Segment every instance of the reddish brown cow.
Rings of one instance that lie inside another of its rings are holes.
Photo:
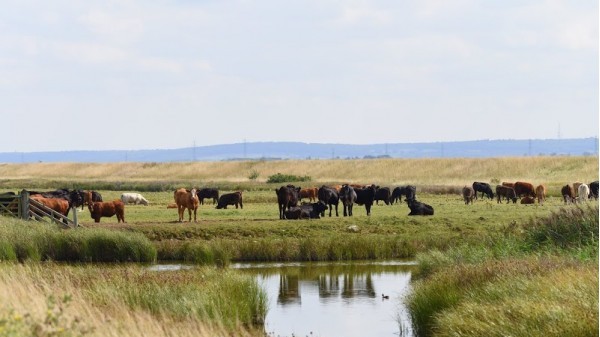
[[[197,209],[199,204],[199,200],[196,194],[196,189],[188,190],[184,188],[180,188],[174,192],[174,198],[177,205],[179,217],[178,220],[179,222],[183,222],[184,212],[187,207],[189,215],[189,222],[191,222],[192,210],[194,215],[194,222],[197,222]]]
[[[514,189],[514,185],[516,185],[514,183],[506,182],[502,182],[502,184],[500,185],[504,186],[509,187]]]
[[[68,200],[57,198],[46,198],[40,195],[34,195],[30,198],[53,210],[56,212],[61,214],[67,217],[70,209]]]
[[[125,206],[123,202],[119,199],[109,202],[93,202],[87,206],[92,217],[96,223],[100,222],[101,217],[111,217],[115,215],[117,216],[118,223],[121,222],[125,223],[124,216],[124,210]]]
[[[519,182],[514,183],[514,188],[516,196],[518,197],[525,196],[529,196],[534,197],[536,196],[535,192],[534,187],[531,183],[523,182]]]
[[[526,196],[522,198],[520,202],[522,204],[534,204],[535,202],[535,198],[530,196]]]
[[[570,202],[575,202],[575,192],[573,188],[569,185],[566,185],[561,188],[561,194],[563,197],[564,203],[566,204]]]
[[[300,201],[302,198],[309,198],[310,203],[311,202],[313,202],[317,199],[318,195],[318,188],[314,187],[310,187],[312,188],[304,188],[300,189],[299,193],[299,197]]]
[[[535,190],[537,196],[538,204],[543,205],[543,204],[545,200],[546,192],[546,187],[543,185],[541,184],[537,186]]]

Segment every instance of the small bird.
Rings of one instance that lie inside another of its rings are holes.
[[[389,299],[389,295],[386,295],[382,294],[382,299]]]

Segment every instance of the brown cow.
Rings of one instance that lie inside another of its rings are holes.
[[[167,209],[173,209],[178,208],[176,203],[170,203],[167,205]]]
[[[68,201],[64,199],[58,198],[46,198],[39,194],[31,196],[31,199],[36,201],[62,215],[67,216],[70,210]],[[37,214],[41,216],[41,214],[35,213]]]
[[[515,204],[517,200],[514,189],[512,187],[501,185],[497,185],[496,187],[496,191],[497,203],[502,203],[502,199],[505,198],[507,199],[507,204],[509,204],[511,199]]]
[[[299,201],[303,198],[309,198],[310,203],[311,202],[315,202],[318,196],[318,188],[314,187],[310,187],[312,188],[304,188],[300,189],[299,194]]]
[[[514,185],[514,189],[517,197],[525,196],[529,196],[534,197],[536,196],[535,192],[534,187],[531,183],[517,181]]]
[[[174,193],[174,199],[177,205],[178,211],[178,221],[183,223],[184,213],[185,209],[188,208],[189,220],[187,221],[191,222],[192,212],[193,210],[194,218],[194,222],[197,222],[197,209],[199,204],[199,200],[196,194],[196,189],[188,190],[184,188],[179,188]]]
[[[88,208],[92,217],[96,223],[100,222],[101,217],[113,217],[116,213],[118,223],[122,221],[125,224],[124,215],[124,210],[125,206],[123,202],[119,199],[109,202],[93,202],[90,204],[88,204]]]
[[[563,197],[564,203],[566,204],[570,202],[574,203],[575,201],[575,192],[573,188],[570,185],[566,185],[561,188],[561,194]]]
[[[473,204],[473,200],[474,198],[475,192],[473,188],[469,186],[464,186],[462,190],[462,194],[466,205],[470,204],[469,203]]]
[[[542,184],[541,184],[537,186],[535,190],[538,202],[538,204],[543,205],[544,201],[545,201],[546,191],[546,187]]]
[[[516,185],[514,183],[506,182],[502,182],[502,184],[500,185],[504,186],[509,187],[514,189],[514,185]]]
[[[530,196],[526,196],[522,198],[520,202],[522,204],[534,204],[535,202],[535,198]]]

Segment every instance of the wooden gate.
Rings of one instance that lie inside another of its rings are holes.
[[[0,215],[11,216],[26,220],[47,221],[54,222],[65,227],[74,228],[78,227],[77,211],[75,206],[71,212],[73,219],[71,219],[57,212],[30,198],[29,193],[24,189],[19,195],[9,194],[0,194]]]

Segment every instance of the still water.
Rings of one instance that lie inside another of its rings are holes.
[[[408,312],[401,299],[410,289],[411,272],[416,265],[411,262],[389,261],[385,262],[301,263],[277,264],[236,264],[232,266],[242,272],[254,275],[263,286],[269,296],[269,308],[265,323],[265,330],[269,336],[322,337],[383,336],[413,336]],[[390,297],[385,299],[382,295]]]

